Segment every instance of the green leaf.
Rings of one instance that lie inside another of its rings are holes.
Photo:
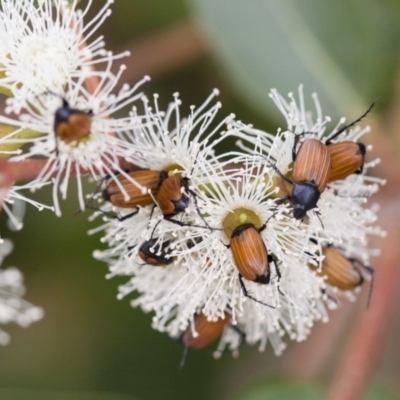
[[[362,2],[355,0],[337,0],[333,2],[314,0],[287,0],[283,1],[261,0],[191,0],[194,13],[202,26],[217,59],[236,91],[256,109],[262,113],[277,114],[274,106],[268,95],[270,88],[275,87],[284,95],[291,91],[296,91],[299,84],[304,83],[306,100],[310,101],[311,92],[317,91],[324,111],[334,118],[351,113],[351,117],[357,117],[376,97],[388,97],[393,87],[394,72],[398,63],[398,57],[392,57],[399,52],[398,40],[400,28],[399,6],[390,0],[366,0]]]

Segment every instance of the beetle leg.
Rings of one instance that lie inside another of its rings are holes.
[[[259,232],[263,231],[266,227],[269,221],[276,215],[278,207],[282,204],[287,200],[291,200],[291,196],[286,196],[284,197],[283,197],[278,200],[277,201],[276,207],[273,209],[273,213],[272,214],[266,221],[258,230],[258,232]]]
[[[294,163],[296,159],[297,151],[297,146],[300,139],[300,136],[307,134],[315,134],[315,132],[309,132],[305,131],[297,134],[293,132],[292,132],[295,137],[294,142],[294,144],[292,148],[292,162]]]
[[[119,221],[123,221],[135,215],[139,212],[139,209],[136,210],[131,213],[125,215],[121,217],[111,212],[105,211],[99,208],[93,207],[87,203],[85,206],[86,208],[94,211],[98,211],[112,219],[118,219]],[[83,211],[84,210],[78,210],[75,214],[75,215]]]
[[[173,223],[182,227],[186,227],[184,226],[191,227],[195,227],[205,229],[211,229],[212,231],[217,230],[223,230],[220,228],[212,228],[208,226],[203,226],[195,224],[189,223],[185,223],[178,220],[174,219],[171,217],[164,217],[165,220]]]
[[[121,217],[115,216],[115,218],[117,218],[120,222],[130,218],[135,215],[139,212],[139,209],[137,209],[137,210],[131,213],[125,215]]]
[[[257,299],[250,294],[246,288],[243,281],[242,275],[239,272],[238,276],[241,288],[244,296],[249,298],[254,301],[271,308],[275,308],[275,307],[263,302],[262,301]]]
[[[317,216],[322,227],[324,230],[324,225],[322,221],[320,216],[321,214],[319,211],[314,209],[315,210],[313,210],[316,216]]]
[[[285,296],[285,294],[280,290],[280,286],[279,283],[281,279],[282,276],[280,270],[278,266],[277,259],[274,255],[270,254],[269,256],[268,254],[268,261],[269,263],[273,263],[275,268],[276,274],[278,278],[278,291],[281,295]]]
[[[321,289],[321,293],[324,295],[326,295],[328,299],[332,301],[337,305],[338,303],[337,299],[329,294],[327,293],[325,289]]]
[[[220,240],[223,245],[228,249],[231,247],[229,244],[225,244],[222,240]]]
[[[201,213],[198,204],[197,199],[197,195],[192,190],[187,187],[188,188],[186,188],[188,192],[193,198],[194,203],[196,210],[200,217],[208,228],[212,231],[214,229],[210,227],[208,223],[205,219],[203,215]]]
[[[365,270],[369,273],[371,278],[369,294],[368,293],[367,308],[368,308],[370,304],[372,296],[374,281],[374,269],[371,267],[362,263],[361,261],[353,258],[349,258],[349,262],[350,260],[355,268],[360,272],[361,278],[363,274],[359,271],[360,269],[361,268]]]

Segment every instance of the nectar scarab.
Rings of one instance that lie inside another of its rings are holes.
[[[144,242],[140,247],[138,253],[140,258],[147,264],[154,266],[166,266],[174,262],[174,258],[171,256],[170,241],[164,241],[161,245],[157,243],[159,239],[154,238]]]

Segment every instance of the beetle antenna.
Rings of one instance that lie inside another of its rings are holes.
[[[367,193],[358,195],[344,195],[340,194],[340,192],[336,189],[334,189],[333,192],[334,195],[338,197],[349,198],[365,198],[369,197]]]
[[[284,175],[282,173],[276,166],[276,165],[266,158],[264,155],[260,154],[253,154],[253,156],[257,156],[262,158],[266,160],[270,167],[274,169],[274,170],[282,179],[291,184],[293,184],[293,182]]]
[[[241,288],[244,296],[249,298],[254,301],[263,305],[274,309],[275,307],[263,302],[263,301],[257,299],[251,295],[245,286],[243,280],[242,276],[239,272],[239,275],[238,275]]]
[[[158,225],[160,224],[161,220],[159,220],[154,227],[151,234],[150,239],[151,240],[153,240],[153,236]],[[153,213],[154,207],[153,209],[151,214]],[[151,216],[150,219],[151,221]]]
[[[325,141],[325,144],[328,145],[338,136],[345,131],[356,124],[356,123],[360,122],[363,118],[367,116],[367,115],[378,101],[379,99],[378,97],[370,106],[367,111],[363,114],[357,119],[351,123],[343,127],[338,131],[336,132]]]
[[[324,225],[320,216],[321,214],[319,211],[315,210],[314,211],[315,215],[317,216],[321,225],[324,231]]]
[[[367,308],[370,306],[372,295],[374,283],[374,269],[371,267],[363,265],[363,267],[369,271],[371,275],[370,289],[369,291],[367,303]]]
[[[106,176],[100,179],[100,181],[92,195],[86,203],[85,206],[85,208],[84,210],[81,209],[76,212],[76,213],[85,211],[85,209],[92,209],[90,210],[99,211],[103,211],[92,206],[95,196],[99,194],[102,186],[105,181],[106,180],[110,178],[109,174],[108,176],[107,174]]]

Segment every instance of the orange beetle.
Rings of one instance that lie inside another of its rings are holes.
[[[365,281],[360,271],[360,268],[367,270],[372,277],[374,270],[370,267],[363,264],[358,260],[351,258],[347,258],[332,246],[326,246],[323,250],[324,259],[320,270],[314,266],[312,267],[318,275],[326,277],[326,282],[331,285],[337,287],[342,290],[351,290],[359,286]]]
[[[167,248],[170,246],[170,241],[165,241],[159,247],[157,244],[158,239],[154,238],[146,241],[140,246],[138,254],[141,259],[147,264],[154,266],[165,266],[173,263],[174,259],[171,255],[171,250]]]
[[[198,334],[194,336],[193,331],[191,325],[184,331],[180,337],[180,341],[185,347],[195,349],[199,349],[207,346],[213,342],[221,335],[223,331],[230,323],[232,317],[230,313],[225,312],[224,318],[221,318],[216,321],[209,321],[206,316],[202,313],[196,315],[194,321],[194,331]]]
[[[292,173],[293,184],[293,188],[291,196],[291,200],[293,204],[293,214],[295,219],[301,219],[305,216],[306,212],[316,207],[321,194],[325,189],[327,185],[331,166],[331,162],[329,152],[326,145],[315,139],[311,138],[305,140],[301,145],[297,153],[293,152],[293,159],[294,165]],[[296,139],[294,149],[296,146]]]
[[[345,141],[334,143],[331,142],[345,131],[357,123],[368,114],[376,103],[376,101],[371,104],[371,105],[366,112],[353,122],[343,127],[325,140],[331,159],[331,169],[328,182],[346,178],[348,176],[354,173],[362,173],[365,158],[366,148],[364,144],[351,141]]]
[[[274,263],[275,269],[279,280],[281,276],[275,257],[269,255],[263,240],[260,234],[261,230],[265,228],[265,224],[261,229],[257,229],[252,223],[248,223],[239,226],[234,229],[232,233],[229,246],[231,250],[237,268],[239,272],[238,278],[244,296],[249,298],[259,303],[272,308],[274,307],[252,296],[247,290],[242,278],[262,284],[268,284],[271,278],[270,263]]]
[[[193,194],[188,187],[188,178],[184,178],[174,175],[168,176],[168,172],[162,171],[160,175],[158,194],[157,193],[156,199],[161,211],[165,217],[172,217],[179,213],[184,211],[188,207],[189,199],[187,193]]]
[[[270,165],[283,180],[293,185],[292,194],[281,198],[278,203],[289,200],[293,203],[293,215],[295,219],[302,219],[310,209],[315,208],[322,192],[324,191],[327,185],[331,166],[330,156],[326,145],[316,139],[311,138],[304,141],[296,153],[296,149],[301,134],[295,136],[295,140],[292,150],[293,167],[292,176],[292,180],[288,179],[273,163],[264,157]]]
[[[241,276],[248,280],[264,284],[268,284],[270,280],[270,274],[269,261],[271,261],[271,256],[269,256],[265,245],[258,230],[254,226],[253,224],[245,224],[238,227],[233,231],[230,242],[230,247],[237,267]]]
[[[154,204],[154,196],[156,196],[159,188],[160,176],[160,171],[148,170],[139,170],[137,171],[129,172],[128,175],[139,184],[138,185],[133,184],[126,176],[120,174],[116,178],[119,182],[111,181],[103,192],[103,197],[105,200],[110,202],[115,206],[122,208],[134,208],[138,206],[145,206]],[[130,199],[126,199],[124,194],[119,187],[122,186]],[[147,193],[143,193],[141,188],[139,186],[147,188]]]
[[[314,270],[318,275],[324,277],[327,283],[342,290],[352,290],[363,284],[364,278],[361,270],[365,270],[369,274],[372,279],[368,303],[369,303],[372,294],[373,282],[373,277],[374,271],[372,267],[364,265],[361,261],[353,258],[347,258],[338,250],[331,246],[328,246],[323,249],[322,253],[325,257],[319,270],[316,266],[310,264],[310,268]]]
[[[331,168],[328,180],[328,183],[337,180],[343,179],[354,173],[362,173],[366,149],[364,144],[350,141],[342,141],[344,142],[333,143],[327,146],[331,160]]]
[[[240,329],[233,325],[230,325],[232,317],[229,312],[225,312],[224,317],[214,321],[209,321],[206,316],[202,313],[197,314],[194,319],[194,330],[192,326],[190,326],[182,333],[179,339],[185,349],[181,360],[180,367],[183,368],[186,358],[188,349],[200,349],[209,345],[219,337],[228,326],[235,330],[240,337],[238,347],[240,346],[245,337],[244,333]]]
[[[284,196],[281,201],[290,200],[293,205],[293,214],[295,219],[302,219],[310,209],[315,208],[322,192],[324,191],[328,183],[338,179],[342,179],[353,173],[361,173],[364,161],[365,147],[363,144],[349,141],[338,143],[332,143],[332,140],[349,128],[357,123],[369,113],[375,103],[375,101],[364,114],[350,124],[342,128],[326,139],[325,143],[313,138],[307,139],[302,143],[298,151],[296,152],[298,142],[302,134],[313,132],[306,132],[296,135],[292,151],[293,168],[291,180],[281,173],[274,164],[267,160],[271,166],[283,180],[292,184],[293,188],[291,196]]]
[[[63,98],[62,101],[62,106],[57,109],[55,113],[54,124],[54,131],[57,137],[67,143],[77,141],[89,135],[91,128],[93,112],[91,111],[84,111],[77,109],[71,108],[67,100]]]

